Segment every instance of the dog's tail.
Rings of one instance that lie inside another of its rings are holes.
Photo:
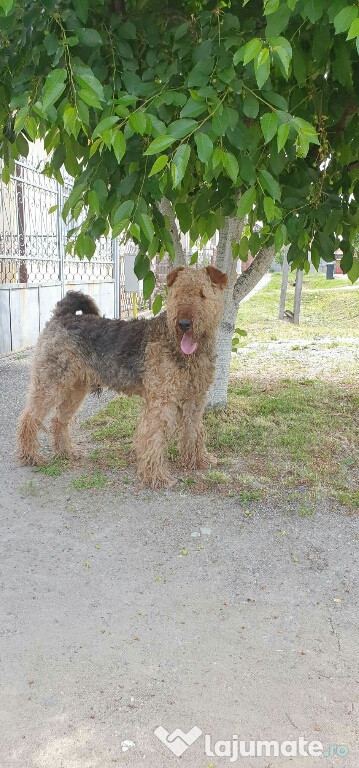
[[[81,292],[69,291],[64,298],[57,303],[53,311],[53,315],[56,317],[60,317],[64,315],[72,314],[73,315],[78,313],[95,315],[99,316],[100,312],[96,304],[91,297]]]

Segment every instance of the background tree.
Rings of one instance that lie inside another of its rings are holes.
[[[148,298],[156,284],[150,261],[157,254],[169,253],[172,259],[183,260],[176,224],[194,240],[208,239],[219,229],[217,266],[229,274],[225,313],[219,335],[218,377],[211,398],[212,404],[225,404],[232,337],[239,301],[268,269],[275,251],[290,243],[288,258],[294,267],[309,269],[310,261],[318,268],[321,257],[331,262],[338,246],[343,252],[341,266],[353,282],[359,275],[359,263],[351,247],[359,223],[358,198],[359,171],[358,92],[359,8],[343,0],[249,0],[216,3],[184,0],[175,4],[135,0],[0,0],[0,148],[4,163],[2,178],[7,183],[18,155],[27,155],[28,142],[42,137],[49,159],[44,172],[62,181],[62,166],[75,180],[62,214],[82,221],[69,232],[68,248],[82,258],[93,256],[96,238],[112,230],[113,235],[135,240],[139,249],[134,271],[144,282],[144,295]],[[256,258],[244,275],[236,276],[236,259],[246,260],[249,250]],[[159,311],[162,299],[156,296],[154,311]],[[257,221],[263,224],[258,232],[253,227]]]

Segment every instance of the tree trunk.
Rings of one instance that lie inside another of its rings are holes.
[[[225,303],[223,317],[217,333],[217,360],[215,380],[208,394],[207,405],[208,409],[221,408],[226,408],[232,346],[232,339],[236,323],[236,319],[240,302],[253,289],[268,270],[274,258],[274,247],[260,251],[248,269],[233,281],[233,267],[234,261],[230,253],[232,263],[230,267],[229,286],[224,296]],[[219,262],[221,266],[216,261],[216,266],[223,269],[223,256],[221,252]],[[231,248],[231,241],[227,233],[227,250]],[[226,263],[230,263],[227,258]]]

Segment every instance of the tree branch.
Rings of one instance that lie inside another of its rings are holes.
[[[258,282],[267,272],[275,256],[274,245],[269,248],[260,250],[252,263],[237,279],[234,288],[233,293],[234,303],[238,306],[241,300],[256,286]]]
[[[167,198],[163,197],[158,205],[158,207],[163,216],[168,217],[170,224],[170,232],[174,247],[175,257],[174,266],[186,266],[186,261],[177,224],[171,202]]]

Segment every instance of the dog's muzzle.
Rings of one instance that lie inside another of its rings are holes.
[[[192,321],[186,318],[182,318],[177,321],[178,322],[178,326],[183,333],[181,341],[181,349],[184,354],[189,355],[193,354],[197,349],[198,344],[194,341],[192,333]]]

